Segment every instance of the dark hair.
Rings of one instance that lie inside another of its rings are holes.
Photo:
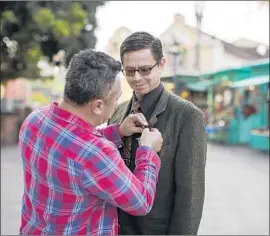
[[[143,49],[150,49],[155,60],[159,63],[163,56],[163,53],[162,44],[160,40],[152,35],[146,32],[135,32],[126,38],[123,42],[120,48],[120,55],[122,63],[123,63],[123,58],[125,53],[132,51],[135,51]]]
[[[104,53],[91,50],[84,50],[73,56],[71,60],[67,71],[66,78],[66,82],[64,92],[64,97],[74,103],[78,105],[83,105],[96,98],[105,98],[115,81],[115,77],[121,70],[121,63],[117,61],[110,56]]]

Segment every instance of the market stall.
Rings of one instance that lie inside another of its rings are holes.
[[[259,122],[260,123],[255,125],[257,126],[250,130],[249,136],[249,144],[251,148],[264,151],[268,151],[269,153],[269,141],[270,143],[269,136],[269,76],[265,78],[265,83],[260,86],[260,89],[262,93],[261,99],[259,99],[256,105],[260,107],[261,109],[261,116]]]
[[[220,141],[229,144],[249,144],[254,146],[252,143],[257,141],[255,134],[263,130],[259,138],[266,135],[265,139],[269,138],[269,130],[267,138],[268,122],[268,108],[266,96],[269,83],[269,61],[261,64],[259,63],[255,63],[249,66],[229,69],[217,72],[209,76],[212,82],[208,88],[208,103],[209,123],[206,129],[209,140]]]
[[[209,99],[208,104],[210,104],[210,108],[209,112],[211,115],[209,119],[209,123],[207,127],[208,139],[228,143],[232,142],[232,136],[231,132],[235,132],[235,129],[232,129],[234,125],[232,121],[234,115],[234,111],[232,108],[233,91],[230,87],[231,81],[229,80],[225,80],[212,87],[211,91],[209,91]]]
[[[267,131],[269,126],[268,125],[268,113],[267,94],[267,90],[269,82],[269,75],[267,76],[261,76],[248,78],[244,80],[234,82],[231,86],[234,91],[234,107],[236,110],[235,122],[237,126],[237,136],[236,143],[247,144],[251,142],[256,141],[255,133],[259,133],[258,129],[259,130]],[[252,135],[252,140],[250,139]]]
[[[251,148],[255,149],[269,152],[269,141],[270,143],[269,136],[269,130],[261,129],[255,129],[251,131],[250,140],[249,144]]]

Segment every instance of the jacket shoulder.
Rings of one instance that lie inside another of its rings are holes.
[[[118,104],[115,108],[111,117],[108,122],[108,124],[117,123],[119,122],[123,115],[123,113],[124,113],[129,102],[130,101],[125,101],[125,102]]]
[[[113,114],[120,112],[121,112],[125,109],[129,102],[129,100],[124,102],[123,102],[117,105],[114,110]]]

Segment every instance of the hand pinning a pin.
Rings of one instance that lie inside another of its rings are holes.
[[[140,127],[144,129],[147,128],[151,131],[152,127],[153,128],[150,124],[145,126],[140,125]]]

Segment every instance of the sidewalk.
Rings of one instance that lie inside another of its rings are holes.
[[[256,152],[247,148],[241,147],[230,147],[209,143],[208,150],[206,176],[206,196],[204,210],[199,232],[200,235],[269,235],[269,159],[268,155],[260,152]],[[16,147],[10,147],[1,149],[1,210],[1,235],[18,235],[20,221],[21,199],[23,188],[22,168],[19,151]]]

